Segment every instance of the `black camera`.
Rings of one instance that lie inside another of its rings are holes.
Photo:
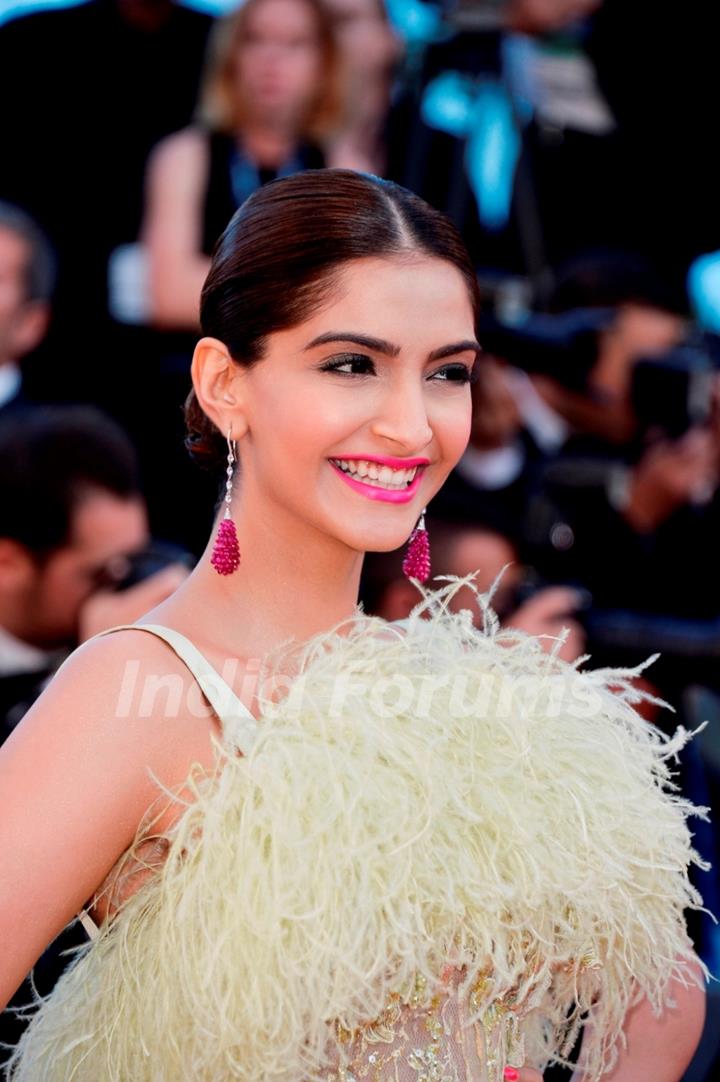
[[[181,547],[169,542],[153,540],[144,548],[134,553],[117,557],[108,569],[108,573],[111,580],[110,587],[116,591],[125,590],[141,582],[170,565],[180,564],[191,570],[196,562],[193,555]]]
[[[633,366],[631,385],[631,397],[634,413],[645,431],[657,430],[670,438],[679,438],[691,428],[707,424],[711,416],[715,377],[718,367],[715,345],[707,336],[693,344],[682,345],[658,357],[641,358]]]
[[[531,314],[518,324],[507,324],[493,315],[481,316],[479,331],[481,344],[484,350],[529,373],[547,375],[568,389],[587,394],[590,375],[598,359],[601,333],[610,327],[616,316],[616,309],[577,309],[559,314]],[[644,433],[654,429],[671,438],[679,438],[692,427],[707,424],[712,412],[715,374],[720,368],[720,337],[706,332],[695,332],[683,343],[658,356],[642,357],[633,363],[631,379],[631,399],[634,412]]]
[[[481,315],[478,331],[483,350],[507,361],[511,364],[528,372],[550,376],[569,389],[581,392],[587,388],[588,378],[599,357],[601,335],[617,317],[615,309],[591,308],[573,310],[558,314],[531,314],[516,324],[507,324],[491,314]]]

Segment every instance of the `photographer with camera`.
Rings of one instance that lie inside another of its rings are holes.
[[[554,310],[511,327],[489,317],[483,339],[486,348],[523,370],[548,409],[567,427],[567,437],[557,453],[542,463],[532,483],[523,528],[531,561],[546,580],[582,584],[593,594],[596,638],[601,648],[627,651],[636,660],[661,649],[665,674],[670,672],[671,654],[678,656],[681,636],[668,648],[673,621],[717,621],[720,616],[720,599],[709,574],[717,538],[720,431],[718,420],[718,379],[713,340],[699,336],[648,268],[633,258],[606,253],[579,260],[561,277],[550,307]],[[628,614],[624,639],[616,627],[612,643],[596,613],[612,611]],[[675,678],[687,680],[681,665]],[[712,627],[707,625],[709,649]]]
[[[92,406],[25,406],[0,419],[0,744],[15,726],[71,649],[105,628],[133,620],[170,595],[187,575],[187,560],[181,549],[151,547],[145,505],[140,486],[134,449],[121,429]]]

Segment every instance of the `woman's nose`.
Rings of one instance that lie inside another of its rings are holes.
[[[383,399],[381,407],[372,424],[371,429],[374,435],[391,441],[404,449],[407,454],[423,450],[432,439],[433,430],[429,422],[427,406],[421,391],[404,387],[389,390]]]

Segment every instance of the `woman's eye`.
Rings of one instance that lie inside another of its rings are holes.
[[[353,354],[347,354],[340,357],[336,357],[320,366],[320,370],[351,376],[361,376],[371,374],[376,374],[375,364],[371,358],[365,355]],[[428,378],[434,381],[460,384],[475,382],[477,378],[476,369],[460,363],[446,365]]]
[[[463,364],[454,364],[446,366],[434,374],[431,378],[442,381],[462,383],[475,382],[477,377],[474,370]]]
[[[321,371],[337,372],[341,374],[354,375],[362,375],[374,372],[374,365],[372,361],[369,357],[362,355],[347,355],[333,360],[321,366]]]

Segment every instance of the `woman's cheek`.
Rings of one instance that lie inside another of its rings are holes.
[[[470,438],[472,423],[472,403],[469,390],[462,405],[454,404],[452,409],[448,406],[436,420],[435,435],[439,440],[444,459],[449,463],[448,472],[456,465],[466,448]]]

